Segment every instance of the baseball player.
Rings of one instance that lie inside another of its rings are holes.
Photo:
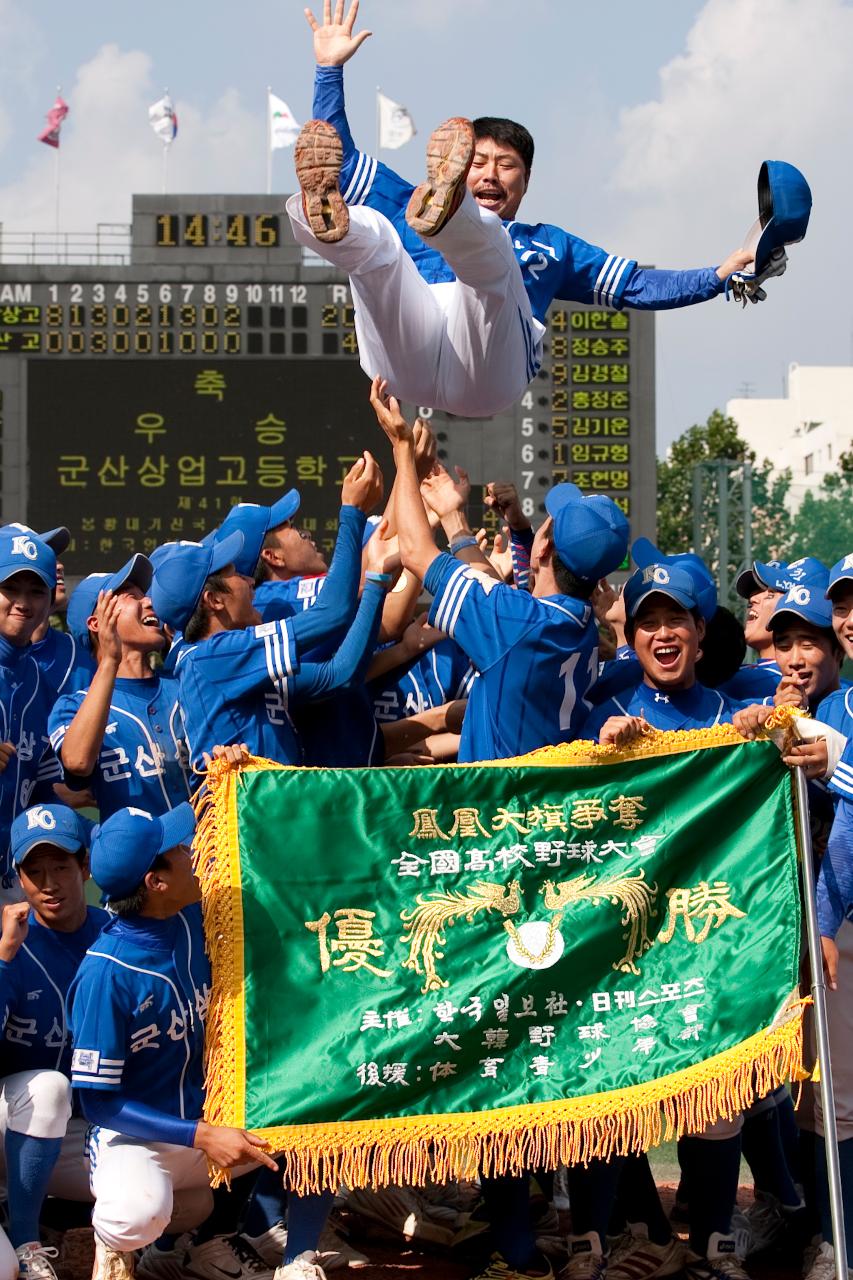
[[[773,561],[766,563],[756,561],[739,575],[736,584],[737,594],[747,601],[745,632],[746,644],[757,654],[757,662],[744,664],[738,673],[723,685],[723,689],[730,697],[745,700],[759,700],[774,694],[782,674],[776,661],[773,636],[767,625],[775,607],[782,595],[799,583],[826,575],[826,567],[813,557],[806,557],[788,564]]]
[[[647,565],[634,573],[625,585],[626,634],[643,672],[643,680],[629,697],[612,697],[592,712],[582,733],[602,743],[625,745],[652,727],[663,730],[684,730],[738,722],[738,704],[716,689],[706,689],[696,681],[696,664],[706,629],[701,588],[692,572],[671,561]],[[737,1195],[742,1119],[739,1115],[734,1121],[720,1120],[703,1133],[679,1140],[679,1157],[690,1207],[690,1248],[694,1255],[687,1272],[730,1280],[744,1280],[745,1275],[735,1254],[735,1238],[731,1231],[732,1209]],[[620,1174],[617,1161],[592,1161],[588,1169],[569,1169],[569,1188],[573,1206],[573,1234],[570,1238],[570,1260],[564,1274],[570,1280],[602,1276],[608,1269],[604,1250],[608,1220]],[[615,1276],[667,1274],[678,1267],[677,1246],[658,1206],[652,1205],[646,1234],[612,1267]],[[589,1207],[586,1214],[577,1213],[578,1204]],[[629,1221],[640,1220],[628,1208]]]
[[[519,591],[436,547],[422,500],[415,467],[413,430],[379,378],[373,381],[371,400],[378,422],[392,443],[397,473],[395,488],[398,537],[404,568],[417,576],[433,596],[429,622],[455,640],[478,672],[471,687],[461,735],[460,762],[507,758],[576,735],[588,709],[583,699],[597,672],[597,632],[589,601],[598,579],[621,562],[628,548],[628,523],[607,497],[584,498],[574,485],[558,485],[546,499],[548,518],[535,535],[531,555],[532,593]],[[553,1275],[549,1264],[537,1251],[529,1213],[528,1178],[481,1178],[496,1252],[481,1277],[527,1280]]]
[[[151,561],[137,553],[113,576],[92,575],[77,587],[68,610],[71,623],[85,625],[98,659],[97,671],[87,691],[61,695],[51,713],[49,724],[51,743],[63,766],[66,784],[74,790],[91,789],[103,821],[120,808],[135,804],[159,813],[187,800],[193,788],[177,683],[174,677],[162,677],[151,671],[150,656],[164,649],[164,637],[148,596],[152,574]]]
[[[85,955],[67,997],[74,1043],[70,1076],[91,1126],[89,1145],[96,1253],[94,1280],[117,1280],[134,1275],[134,1251],[148,1248],[168,1229],[176,1233],[204,1222],[212,1204],[206,1161],[243,1171],[248,1164],[275,1167],[262,1142],[240,1129],[211,1126],[203,1120],[204,1087],[203,1072],[204,1025],[212,987],[199,903],[200,890],[192,868],[190,848],[196,825],[191,805],[185,803],[158,816],[138,808],[123,808],[94,830],[91,849],[92,872],[114,916]],[[238,1237],[213,1237],[189,1247],[182,1274],[204,1278],[259,1276],[265,1269],[249,1246]]]
[[[313,32],[316,63],[314,115],[296,143],[295,162],[303,194],[290,197],[286,206],[296,239],[350,275],[361,364],[370,378],[381,372],[399,398],[469,417],[489,417],[519,398],[540,366],[546,309],[555,298],[606,306],[664,309],[705,301],[722,293],[726,279],[752,260],[752,253],[739,249],[719,267],[682,272],[644,270],[633,260],[606,252],[553,225],[518,223],[516,215],[530,178],[534,142],[525,127],[504,119],[450,120],[434,132],[428,146],[428,181],[415,188],[355,146],[345,115],[342,67],[370,33],[353,34],[357,0],[344,18],[344,0],[325,1],[322,26],[306,11]]]
[[[32,655],[37,662],[44,678],[55,697],[64,692],[87,688],[95,669],[89,653],[81,649],[73,635],[51,626],[49,617],[34,633]],[[69,530],[62,526],[37,535],[25,524],[9,524],[3,530],[38,537],[52,549],[57,557],[63,553],[70,540]],[[65,612],[67,605],[63,567],[57,558],[57,583],[52,608],[53,613]]]
[[[9,1236],[19,1259],[19,1276],[56,1280],[50,1259],[57,1251],[41,1246],[38,1218],[47,1192],[74,1200],[90,1200],[84,1119],[72,1116],[71,1040],[64,1000],[84,954],[109,918],[105,911],[87,905],[84,885],[89,876],[87,850],[91,824],[62,804],[34,805],[16,818],[11,831],[12,860],[19,874],[26,901],[4,907],[0,937],[0,1007],[5,1010],[3,1036],[3,1077],[0,1087],[0,1116],[9,1211]]]
[[[832,606],[832,629],[847,659],[853,658],[853,555],[846,555],[831,568],[826,595]],[[839,689],[827,695],[819,704],[815,714],[817,719],[830,725],[849,737],[853,736],[853,687],[842,679]]]
[[[52,786],[61,776],[46,733],[53,694],[32,654],[31,637],[49,616],[56,579],[56,558],[52,549],[38,538],[25,533],[0,532],[0,903],[21,900],[21,890],[10,858],[9,835],[13,819],[34,800],[54,800]]]
[[[319,663],[303,661],[302,654],[340,632],[352,618],[361,570],[361,537],[365,521],[364,507],[370,508],[380,495],[380,475],[372,460],[359,471],[355,467],[343,485],[338,541],[326,588],[316,606],[282,621],[261,623],[252,601],[253,579],[237,570],[233,561],[243,553],[244,535],[238,530],[204,548],[199,544],[176,544],[157,566],[152,593],[156,611],[169,625],[183,629],[187,647],[178,667],[180,694],[192,764],[199,766],[214,743],[245,743],[253,754],[287,763],[301,763],[301,747],[290,717],[291,703],[319,697],[362,678],[374,646],[383,600],[391,576],[384,571],[384,548],[371,539],[364,592],[353,623],[333,658]]]

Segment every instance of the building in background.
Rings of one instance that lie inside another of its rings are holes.
[[[792,513],[797,510],[808,490],[818,491],[824,478],[837,469],[840,455],[853,447],[853,366],[803,366],[793,363],[788,368],[787,395],[781,398],[739,398],[728,401],[725,412],[736,421],[742,435],[760,462],[768,458],[776,471],[791,470],[792,482],[787,501]]]

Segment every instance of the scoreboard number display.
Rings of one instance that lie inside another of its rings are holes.
[[[135,550],[149,552],[165,540],[201,538],[238,501],[272,502],[281,489],[296,486],[304,497],[299,520],[327,550],[334,544],[342,478],[356,456],[369,447],[381,461],[390,488],[390,454],[367,401],[369,382],[359,366],[353,307],[346,278],[301,250],[293,239],[280,196],[137,196],[134,200],[130,262],[80,266],[0,265],[0,429],[2,433],[2,518],[45,528],[66,523],[73,534],[65,559],[70,578],[117,567]],[[473,480],[471,520],[495,528],[495,515],[484,506],[482,486],[491,479],[512,479],[534,526],[543,517],[545,493],[555,481],[571,480],[587,492],[608,493],[630,517],[634,535],[655,536],[654,315],[555,303],[549,312],[542,367],[518,403],[490,420],[462,420],[424,406],[406,406],[431,422],[443,461],[466,468]]]

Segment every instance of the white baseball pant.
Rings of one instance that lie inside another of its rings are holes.
[[[96,1125],[89,1133],[89,1149],[91,1189],[96,1201],[91,1222],[97,1234],[113,1251],[128,1252],[143,1248],[168,1231],[176,1235],[200,1225],[210,1214],[213,1202],[209,1181],[207,1158],[202,1150],[163,1143],[145,1143]],[[258,1164],[251,1162],[231,1170],[235,1177],[256,1169]]]
[[[837,989],[825,991],[838,1140],[843,1141],[853,1137],[853,1002],[850,997],[853,980],[853,923],[845,919],[836,937],[839,954]],[[803,1104],[798,1112],[798,1122],[801,1127],[815,1132],[822,1137],[824,1133],[822,1108],[819,1083],[812,1083],[804,1090]],[[814,1062],[816,1051],[813,1018],[813,1012],[810,1008],[806,1010],[807,1061]]]
[[[519,399],[540,366],[544,326],[534,317],[509,236],[497,215],[481,208],[467,190],[458,209],[428,244],[439,251],[458,279],[430,286],[421,276],[392,224],[380,213],[363,205],[349,207],[350,228],[343,240],[330,244],[316,240],[303,214],[301,194],[290,197],[286,206],[296,240],[348,274],[355,308],[355,325],[362,367],[369,377],[384,376],[397,398],[464,417],[480,418],[494,415]]]
[[[15,1073],[0,1080],[0,1181],[5,1185],[6,1165],[3,1139],[8,1130],[29,1136],[62,1139],[62,1147],[48,1186],[48,1194],[71,1200],[85,1202],[91,1201],[85,1139],[88,1125],[82,1117],[71,1117],[72,1092],[69,1080],[60,1072],[48,1070]]]

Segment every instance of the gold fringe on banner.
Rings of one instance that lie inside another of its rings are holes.
[[[479,1168],[490,1174],[517,1173],[532,1167],[583,1164],[594,1158],[643,1151],[673,1137],[699,1132],[721,1117],[732,1117],[787,1080],[802,1079],[803,1004],[794,992],[771,1027],[700,1063],[649,1082],[621,1090],[486,1111],[270,1128],[253,1130],[284,1158],[285,1183],[300,1194],[343,1185],[355,1188],[393,1184],[419,1185],[475,1176]],[[213,974],[213,991],[206,1024],[206,1119],[209,1123],[244,1127],[246,1093],[242,938],[243,928],[236,794],[243,772],[292,768],[251,757],[240,767],[215,759],[208,770],[207,786],[197,796],[196,870],[202,886],[204,921]],[[598,764],[745,742],[730,725],[663,735],[653,730],[629,748],[600,747],[585,741],[547,748],[518,759],[494,762],[494,768],[513,764],[560,765]],[[767,732],[791,729],[791,714],[788,708],[777,708]],[[214,1183],[225,1175],[214,1170]]]

